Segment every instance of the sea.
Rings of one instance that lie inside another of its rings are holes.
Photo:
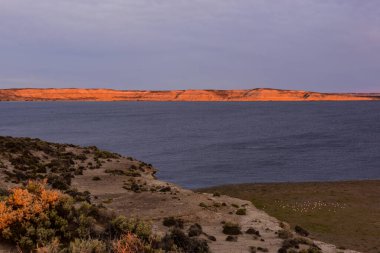
[[[380,101],[361,101],[359,102],[0,102],[0,136],[32,137],[54,142],[78,144],[84,146],[96,145],[100,148],[138,159],[151,164],[158,169],[158,178],[192,189],[225,184],[271,182],[299,182],[380,179]]]

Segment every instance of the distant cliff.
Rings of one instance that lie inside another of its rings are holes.
[[[293,90],[264,89],[264,88],[244,90],[181,90],[159,91],[137,90],[123,90],[101,89],[55,89],[6,89],[0,90],[0,101],[336,101],[369,100],[380,100],[379,94],[323,93]]]

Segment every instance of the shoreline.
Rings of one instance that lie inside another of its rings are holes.
[[[175,101],[202,102],[216,101],[221,102],[245,102],[268,101],[365,101],[380,100],[380,95],[377,93],[323,93],[299,90],[285,90],[265,88],[261,88],[241,90],[168,90],[160,91],[138,90],[123,90],[101,89],[58,89],[50,88],[43,89],[33,88],[25,89],[0,89],[0,101],[162,101],[171,102]]]
[[[334,253],[341,252],[352,253],[356,251],[339,249],[331,243],[325,243],[316,238],[298,234],[277,219],[258,209],[249,201],[214,193],[200,193],[185,189],[177,185],[156,179],[154,175],[157,170],[151,165],[132,158],[101,150],[94,147],[84,147],[68,144],[59,144],[42,141],[38,139],[5,137],[0,137],[0,188],[7,189],[21,186],[26,179],[49,178],[51,187],[59,189],[65,194],[71,194],[77,201],[83,201],[83,197],[91,204],[130,218],[143,220],[152,224],[152,234],[162,237],[171,233],[173,227],[165,225],[165,220],[181,221],[181,232],[186,234],[195,223],[203,232],[193,239],[202,242],[206,242],[211,252],[226,253],[235,251],[250,253],[253,248],[263,252],[277,252],[280,248],[289,247],[287,241],[292,240],[303,249],[321,249],[315,252]],[[240,230],[232,234],[225,227]],[[0,252],[2,246],[0,242]]]

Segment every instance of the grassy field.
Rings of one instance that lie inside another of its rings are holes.
[[[311,233],[311,237],[334,244],[340,247],[352,249],[364,252],[372,252],[376,253],[380,252],[380,181],[351,181],[349,182],[298,183],[254,184],[231,185],[202,189],[199,191],[213,193],[215,192],[251,201],[259,208],[280,220],[288,222],[291,226],[299,225],[307,230]]]

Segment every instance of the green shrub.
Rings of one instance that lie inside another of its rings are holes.
[[[279,230],[278,233],[278,237],[282,239],[288,239],[293,237],[293,235],[290,231],[286,230]]]
[[[227,236],[225,240],[228,241],[233,242],[237,242],[238,238],[235,234],[235,236],[231,235]]]
[[[246,215],[246,209],[245,208],[241,208],[237,210],[236,213],[238,215]]]
[[[163,225],[167,227],[174,227],[183,229],[184,227],[184,222],[183,220],[179,218],[169,217],[165,217],[163,221]]]
[[[163,238],[162,243],[163,243],[162,248],[167,251],[173,250],[172,249],[173,244],[177,246],[177,247],[181,249],[186,253],[209,253],[209,247],[207,243],[208,242],[203,239],[195,238],[191,238],[186,235],[183,231],[175,227],[172,231]]]
[[[248,234],[250,234],[255,235],[260,237],[261,236],[259,231],[251,227],[247,229],[245,233]]]
[[[191,237],[198,236],[202,234],[202,229],[201,224],[200,226],[197,222],[196,224],[191,225],[188,232],[188,236]]]
[[[303,228],[298,225],[296,225],[295,228],[295,232],[300,235],[303,236],[307,237],[309,234],[309,232]]]
[[[123,234],[130,233],[136,234],[139,238],[146,240],[151,236],[151,224],[137,219],[129,219],[124,216],[119,216],[117,217],[111,221],[110,226],[111,224],[110,231],[112,236],[114,237],[118,237]]]
[[[207,204],[206,204],[203,202],[202,202],[198,205],[203,208],[207,208],[208,207]]]
[[[70,242],[69,248],[69,252],[72,253],[102,253],[106,252],[106,245],[104,242],[97,239],[76,239],[72,242]]]
[[[229,235],[237,235],[241,234],[241,228],[238,224],[234,223],[233,223],[228,222],[223,225],[223,233]]]

